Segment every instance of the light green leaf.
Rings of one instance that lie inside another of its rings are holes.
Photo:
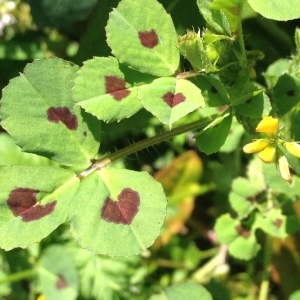
[[[68,300],[77,299],[77,296],[79,287],[78,276],[75,264],[69,252],[65,250],[63,246],[56,245],[52,245],[45,250],[42,255],[39,261],[38,266],[38,273],[42,291],[43,295],[48,299],[61,299]]]
[[[266,18],[281,21],[285,21],[300,18],[300,2],[297,0],[275,0],[277,1],[269,0],[263,0],[265,1],[257,0],[248,0],[248,2],[254,11],[255,11],[259,13]]]
[[[245,260],[249,260],[255,256],[258,252],[260,250],[260,246],[257,242],[254,230],[247,230],[243,228],[239,220],[233,219],[229,214],[225,214],[218,218],[214,228],[220,242],[228,246],[229,253],[236,258]]]
[[[286,226],[287,221],[287,217],[286,216],[282,214],[282,212],[280,208],[273,208],[266,213],[258,216],[255,221],[252,228],[254,229],[259,228],[261,229],[269,235],[283,239],[287,237],[288,236]]]
[[[179,51],[177,48],[177,34],[170,16],[159,2],[155,0],[131,1],[133,0],[121,0],[117,8],[113,10],[110,14],[109,20],[106,28],[108,45],[112,48],[112,52],[121,63],[125,63],[129,65],[133,68],[141,72],[159,76],[168,76],[174,74],[178,67],[179,63]]]
[[[234,240],[238,235],[237,230],[236,232],[236,227],[240,225],[239,221],[234,219],[228,214],[224,214],[218,218],[214,227],[214,231],[215,230],[219,240],[221,244],[222,243],[228,245],[232,242],[234,241]]]
[[[41,60],[37,60],[26,66],[24,73],[10,81],[9,85],[4,89],[0,110],[1,124],[14,139],[24,152],[30,152],[50,158],[64,165],[87,167],[98,152],[100,133],[100,123],[94,117],[83,112],[78,108],[74,110],[74,102],[72,98],[72,94],[73,80],[78,67],[66,61],[56,58]]]
[[[75,240],[83,247],[95,253],[113,256],[124,256],[135,255],[147,249],[154,241],[158,235],[166,214],[166,199],[161,184],[156,181],[146,172],[136,172],[122,169],[104,168],[91,174],[83,179],[71,209],[70,214],[70,220],[71,232]]]
[[[244,178],[240,177],[238,177],[233,181],[232,186],[232,190],[229,195],[229,200],[232,207],[237,213],[240,217],[244,218],[247,217],[253,208],[253,203],[255,200],[255,195],[256,191],[254,190],[252,185],[251,182]]]
[[[50,165],[59,167],[60,165],[57,163],[44,157],[29,153],[22,152],[20,148],[16,145],[14,141],[8,134],[4,133],[0,133],[0,165],[33,165],[46,166]]]
[[[197,145],[200,151],[201,151],[208,155],[217,152],[221,147],[224,143],[229,133],[232,121],[232,115],[226,115],[220,117],[200,132],[195,135]]]
[[[0,222],[0,247],[6,250],[18,247],[24,248],[31,244],[38,242],[49,234],[61,224],[65,222],[69,211],[69,205],[79,185],[79,180],[75,173],[61,168],[34,166],[0,166],[0,173],[1,190],[0,195],[0,213],[1,217]]]
[[[158,117],[161,122],[168,125],[171,130],[171,128],[173,123],[198,108],[205,106],[204,99],[202,96],[201,91],[191,82],[185,79],[177,79],[173,77],[165,77],[156,79],[150,84],[139,87],[138,97],[145,109],[152,113],[154,116]]]
[[[228,249],[230,254],[236,258],[242,260],[249,260],[256,256],[259,251],[261,247],[257,242],[255,235],[253,231],[251,231],[249,236],[245,237],[241,236],[239,236],[230,244]]]
[[[127,83],[116,59],[112,57],[98,57],[91,60],[86,61],[83,66],[78,72],[75,80],[74,93],[74,98],[77,103],[89,113],[97,117],[98,119],[109,122],[118,121],[131,116],[141,109],[142,107],[140,103],[137,99],[137,86],[131,86]]]
[[[185,283],[174,285],[165,289],[162,293],[158,295],[154,295],[149,298],[149,300],[180,300],[184,299],[195,300],[213,300],[213,299],[210,293],[202,286],[195,283],[190,282],[186,282],[188,283]]]

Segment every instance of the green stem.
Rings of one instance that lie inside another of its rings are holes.
[[[266,237],[266,243],[264,249],[264,256],[263,273],[262,282],[260,286],[259,296],[259,300],[267,300],[268,298],[269,287],[270,267],[272,255],[272,238],[271,236],[267,234]]]
[[[28,278],[35,276],[36,276],[37,272],[33,269],[28,269],[30,270],[27,270],[15,273],[10,275],[6,277],[1,280],[0,281],[0,285],[2,284],[9,283],[22,280]]]
[[[82,178],[85,177],[94,171],[102,168],[106,166],[112,162],[132,154],[149,147],[162,142],[173,137],[189,131],[203,129],[216,119],[221,116],[227,113],[226,109],[225,111],[220,114],[215,114],[200,120],[177,127],[171,130],[135,143],[113,153],[105,156],[98,160],[94,162],[94,163],[90,168],[83,172],[78,176]]]
[[[246,53],[244,39],[242,26],[241,17],[239,18],[238,27],[238,40],[240,47],[241,52],[243,59],[243,63],[246,68],[247,64],[247,55]]]

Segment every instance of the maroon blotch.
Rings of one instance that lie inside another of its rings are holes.
[[[69,284],[68,283],[64,277],[64,276],[60,274],[59,273],[58,278],[56,282],[56,287],[58,290],[61,289],[67,288]]]
[[[125,86],[126,82],[121,78],[119,78],[115,76],[105,76],[105,85],[106,93],[111,94],[116,101],[121,101],[122,99],[127,97],[130,93],[130,92]]]
[[[147,31],[139,32],[138,35],[141,43],[144,47],[152,49],[153,48],[158,45],[159,41],[158,35],[154,29],[149,30],[151,31]]]
[[[85,131],[84,130],[83,134],[86,138],[87,135],[87,132]]]
[[[9,197],[7,201],[7,205],[15,217],[21,216],[24,222],[28,222],[40,219],[45,216],[51,214],[54,210],[56,205],[56,201],[52,201],[44,205],[38,204],[37,203],[36,195],[41,191],[37,190],[28,188],[17,188],[10,192]]]
[[[250,231],[249,231],[245,229],[240,225],[236,226],[235,228],[239,236],[241,236],[246,239],[248,239],[250,235]]]
[[[102,208],[101,213],[101,218],[106,221],[118,224],[130,225],[132,221],[137,213],[139,209],[140,201],[139,193],[129,188],[124,188],[121,192],[118,197],[118,201],[114,201],[108,197],[106,199]]]
[[[278,228],[280,228],[283,222],[283,220],[281,219],[277,219],[274,221],[274,225]]]
[[[248,198],[247,196],[247,201],[252,202],[250,203],[254,203],[256,199],[255,196],[249,196]]]
[[[28,222],[41,219],[42,218],[50,214],[54,211],[57,202],[56,200],[43,205],[39,204],[34,206],[27,210],[22,214],[22,219],[24,222]]]
[[[294,90],[289,90],[286,94],[291,97],[294,97],[295,95],[295,94]]]
[[[65,124],[66,127],[71,130],[76,130],[78,127],[78,123],[77,116],[71,113],[70,109],[67,107],[50,107],[47,111],[47,117],[50,122],[58,123],[60,121]]]
[[[162,98],[164,101],[165,102],[172,108],[180,103],[185,101],[186,97],[181,93],[178,93],[174,95],[172,92],[167,92]]]

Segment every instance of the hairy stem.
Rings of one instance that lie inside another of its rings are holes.
[[[270,267],[272,255],[272,238],[271,236],[267,234],[266,237],[266,241],[264,249],[264,258],[263,271],[263,275],[262,282],[260,286],[259,296],[259,300],[267,300],[268,298],[269,287]]]
[[[173,137],[189,131],[203,129],[220,116],[224,115],[228,111],[225,111],[220,114],[215,114],[200,120],[177,127],[171,130],[135,143],[115,152],[104,157],[94,162],[94,164],[87,170],[83,172],[78,176],[82,178],[85,177],[94,171],[102,168],[106,166],[112,162],[125,157],[132,154],[149,147],[162,142]]]
[[[23,271],[12,274],[8,276],[7,276],[1,280],[0,281],[0,285],[2,284],[9,283],[22,280],[25,279],[36,276],[37,272],[33,269],[29,269],[24,271]]]

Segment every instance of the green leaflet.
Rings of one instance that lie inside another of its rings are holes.
[[[259,13],[266,18],[272,19],[280,21],[285,21],[300,18],[300,2],[297,0],[275,0],[277,1],[269,0],[263,0],[265,1],[257,0],[248,0],[248,2],[254,11],[258,12]]]
[[[38,262],[38,273],[42,291],[45,296],[49,299],[59,299],[70,300],[77,299],[78,292],[79,286],[79,278],[75,263],[70,254],[65,248],[64,246],[56,245],[52,245],[46,249]]]
[[[23,74],[11,80],[8,86],[4,89],[0,110],[1,124],[14,139],[24,152],[30,152],[44,156],[54,160],[64,165],[87,167],[98,152],[100,135],[100,123],[94,117],[83,112],[78,108],[74,109],[74,102],[72,98],[72,94],[73,80],[78,67],[66,61],[56,58],[37,60],[32,63],[27,65]]]
[[[177,35],[171,17],[164,9],[162,5],[155,0],[122,0],[116,9],[111,12],[106,29],[107,37],[107,44],[111,47],[112,52],[121,63],[125,63],[138,71],[158,76],[168,76],[174,74],[178,67],[179,63],[179,51],[177,48]]]
[[[150,84],[139,87],[138,97],[145,109],[151,112],[154,116],[158,117],[161,122],[168,125],[171,130],[171,128],[173,123],[198,108],[205,106],[204,99],[200,90],[191,82],[185,79],[178,79],[174,77],[165,77],[156,79]]]
[[[214,122],[197,134],[195,135],[196,139],[196,143],[200,150],[208,155],[217,152],[221,147],[224,143],[229,133],[232,121],[232,114],[227,115],[218,118]]]
[[[70,220],[71,232],[75,240],[83,247],[95,253],[113,256],[124,256],[135,255],[147,249],[154,241],[158,235],[166,214],[166,199],[161,184],[156,181],[146,172],[136,172],[128,170],[108,168],[104,168],[91,174],[83,179],[72,205],[69,216]]]
[[[227,18],[225,14],[222,10],[219,9],[215,10],[210,7],[213,1],[211,0],[197,0],[197,4],[201,14],[202,14],[207,23],[209,29],[214,33],[220,34],[223,35],[231,36],[230,24],[229,23]]]
[[[255,256],[261,248],[256,239],[254,230],[246,230],[241,224],[239,220],[233,219],[229,214],[225,214],[218,218],[214,228],[220,242],[229,246],[228,249],[230,254],[238,259],[249,260]]]
[[[69,211],[69,205],[79,185],[79,180],[73,172],[61,168],[34,166],[0,166],[0,173],[1,190],[0,197],[0,213],[1,217],[0,222],[0,247],[6,250],[18,247],[24,248],[31,244],[38,242],[47,236],[61,224],[65,222]]]
[[[288,74],[283,74],[283,75],[279,77],[277,82],[273,89],[274,104],[276,111],[276,113],[280,116],[282,116],[292,109],[295,105],[299,103],[300,89],[300,80],[294,76],[292,76]]]
[[[89,113],[95,116],[100,120],[108,122],[118,121],[131,116],[141,109],[142,107],[140,103],[137,99],[137,86],[132,86],[126,82],[124,75],[120,69],[117,59],[110,57],[98,57],[85,62],[83,67],[78,71],[74,88],[74,98],[77,103]]]

